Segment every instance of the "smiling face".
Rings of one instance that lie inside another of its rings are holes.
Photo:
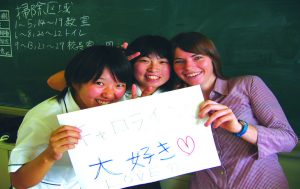
[[[148,55],[150,56],[144,56],[137,59],[137,60],[134,64],[134,74],[135,78],[138,83],[139,87],[143,90],[148,87],[158,88],[164,84],[170,79],[170,75],[171,69],[168,59],[159,57],[160,56],[153,54]]]
[[[194,85],[201,85],[202,90],[208,90],[212,88],[214,84],[216,77],[216,75],[214,74],[212,61],[210,57],[205,55],[197,54],[192,53],[184,51],[180,48],[176,48],[175,51],[174,56],[174,60],[173,64],[174,66],[174,70],[178,77],[186,83],[191,86]]]
[[[126,84],[121,82],[117,81],[116,80],[108,68],[105,67],[103,70],[102,75],[95,81],[92,80],[86,83],[80,84],[73,84],[73,86],[75,90],[75,95],[74,99],[81,109],[89,108],[107,104],[119,101],[125,93],[126,89]]]

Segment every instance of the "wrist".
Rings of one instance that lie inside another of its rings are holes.
[[[235,136],[240,137],[241,137],[247,132],[248,128],[248,123],[242,120],[238,120],[239,124],[241,124],[242,128],[240,131],[241,132],[235,133],[234,134]]]
[[[61,159],[62,155],[63,154],[56,154],[51,150],[47,148],[46,149],[42,154],[41,152],[41,159],[43,163],[48,164],[54,164],[56,161]]]

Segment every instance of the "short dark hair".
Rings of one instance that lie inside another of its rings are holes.
[[[131,66],[126,57],[123,50],[119,48],[110,46],[99,45],[95,45],[87,48],[77,53],[71,60],[67,66],[65,70],[65,79],[68,87],[72,88],[72,84],[79,84],[86,83],[90,81],[96,81],[102,74],[104,68],[108,68],[116,79],[122,82],[126,83],[126,87],[131,86],[132,82],[132,74],[133,74]],[[66,94],[66,89],[59,96],[57,97],[62,97]]]
[[[213,65],[213,69],[216,76],[220,78],[224,78],[226,77],[222,74],[221,67],[221,59],[219,53],[212,40],[211,40],[206,36],[198,32],[184,32],[186,33],[181,33],[175,36],[171,39],[173,53],[174,53],[176,48],[179,48],[187,52],[209,56],[212,60]]]
[[[141,57],[147,56],[153,54],[155,54],[162,58],[164,58],[168,59],[171,68],[170,79],[162,86],[159,88],[165,91],[168,91],[173,89],[173,84],[172,80],[173,76],[174,73],[172,68],[173,56],[171,45],[170,41],[168,39],[161,36],[155,35],[144,35],[137,38],[130,43],[126,51],[126,55],[128,56],[133,54],[136,52],[140,52],[140,56],[136,57],[130,61],[133,67],[134,63]],[[133,78],[134,82],[136,82],[136,78]]]

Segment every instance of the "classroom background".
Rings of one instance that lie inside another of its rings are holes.
[[[0,189],[9,187],[9,179],[7,171],[7,160],[16,136],[16,131],[20,122],[27,111],[41,101],[57,94],[46,85],[47,78],[54,73],[63,69],[73,55],[80,50],[94,44],[103,44],[113,46],[119,46],[125,41],[129,42],[138,36],[146,34],[160,35],[170,38],[180,32],[189,31],[198,31],[205,34],[214,41],[221,55],[225,76],[232,76],[249,74],[260,76],[275,94],[286,114],[290,123],[300,137],[299,95],[300,96],[300,35],[300,0],[234,0],[230,1],[220,0],[100,0],[1,0],[0,6],[0,133],[10,133],[10,140],[0,143],[0,178],[5,178],[0,183]],[[292,189],[300,186],[300,145],[290,154],[280,154],[280,161],[288,177]]]

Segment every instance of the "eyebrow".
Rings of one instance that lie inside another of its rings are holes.
[[[115,78],[114,76],[113,81],[117,83],[121,83],[125,84],[127,83],[123,81],[119,81],[119,80],[116,76]],[[100,80],[101,81],[108,81],[104,78],[101,77],[97,79],[96,82]]]
[[[194,54],[194,53],[189,57],[202,56],[204,55],[198,54]],[[178,57],[174,57],[177,58],[178,58]],[[179,58],[180,58],[181,57],[179,57]]]

